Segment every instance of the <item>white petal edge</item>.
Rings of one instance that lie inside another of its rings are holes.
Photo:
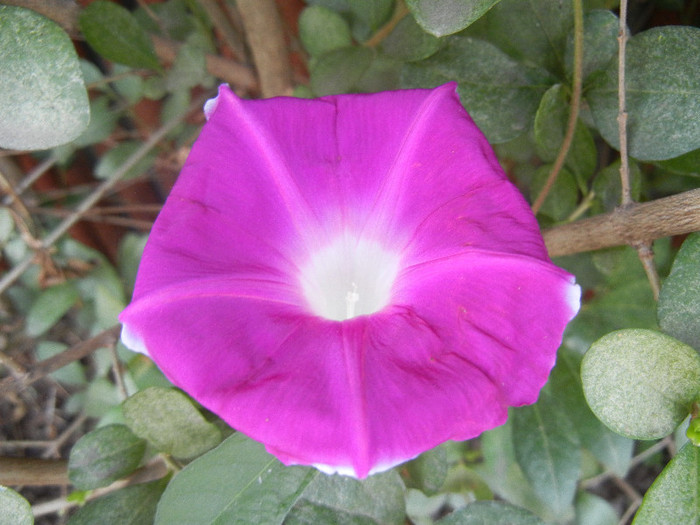
[[[134,332],[126,324],[122,324],[121,340],[125,346],[129,349],[133,351],[150,357],[142,338],[140,337]]]

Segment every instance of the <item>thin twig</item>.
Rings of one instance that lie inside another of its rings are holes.
[[[376,47],[391,33],[399,22],[410,12],[403,1],[398,1],[393,14],[387,23],[376,31],[367,41],[363,44],[368,47]]]
[[[583,9],[582,0],[573,0],[574,10],[574,59],[572,85],[572,91],[568,121],[564,138],[548,177],[543,187],[532,206],[532,211],[536,214],[541,208],[563,167],[574,138],[580,109],[582,89],[583,39],[584,34],[583,23]]]
[[[628,38],[627,27],[627,0],[621,0],[620,5],[618,40],[618,114],[617,118],[620,148],[621,208],[624,210],[633,204],[631,190],[629,169],[628,136],[627,124],[628,116],[626,102],[626,46]],[[642,236],[630,244],[636,249],[650,284],[655,300],[658,300],[660,289],[660,279],[654,261],[652,244],[648,237]]]
[[[629,162],[627,138],[626,82],[626,70],[625,66],[626,54],[626,44],[628,39],[627,28],[627,0],[620,0],[620,9],[618,39],[618,117],[617,115],[620,150],[620,154],[621,200],[621,206],[624,208],[632,203],[629,170]]]
[[[26,387],[49,374],[67,365],[88,355],[98,349],[114,344],[119,336],[121,328],[120,325],[116,325],[87,340],[76,345],[48,359],[41,361],[32,367],[29,372],[20,377],[8,377],[0,380],[0,397],[13,390]]]
[[[245,59],[245,49],[242,40],[232,25],[223,9],[214,1],[204,1],[200,3],[202,8],[207,14],[211,22],[221,35],[225,43],[237,58],[241,59]]]

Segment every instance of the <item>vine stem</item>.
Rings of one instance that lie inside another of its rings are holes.
[[[573,142],[580,109],[582,90],[583,46],[584,29],[583,24],[583,9],[582,0],[573,0],[574,14],[574,49],[572,91],[569,115],[565,135],[552,168],[544,185],[532,206],[533,213],[537,214],[547,197],[564,165],[567,156]]]

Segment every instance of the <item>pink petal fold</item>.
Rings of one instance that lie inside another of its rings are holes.
[[[209,118],[149,238],[138,275],[133,301],[121,315],[124,343],[151,356],[170,380],[236,429],[261,442],[282,461],[360,477],[392,467],[450,439],[466,440],[505,422],[508,407],[535,402],[553,366],[565,326],[578,310],[580,292],[572,277],[549,262],[536,221],[516,188],[507,179],[485,139],[461,106],[452,84],[429,90],[412,90],[365,95],[342,95],[313,100],[283,98],[252,101],[239,100],[225,85],[206,109]],[[377,283],[374,267],[389,280],[386,300],[370,314],[353,314],[353,293],[363,300]],[[338,321],[317,305],[337,299],[325,273],[315,288],[304,285],[319,272],[334,271],[338,265],[338,302],[348,301],[348,319]],[[309,289],[329,297],[309,298]]]

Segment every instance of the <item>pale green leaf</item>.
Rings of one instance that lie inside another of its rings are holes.
[[[152,387],[141,391],[124,401],[122,408],[126,422],[135,434],[149,441],[158,450],[180,458],[190,458],[201,454],[215,446],[221,441],[221,434],[216,426],[206,421],[188,398],[178,390],[169,388]]]
[[[321,474],[316,470],[299,466],[286,467],[265,451],[264,446],[236,432],[216,448],[192,462],[175,476],[168,486],[158,506],[155,525],[210,525],[228,525],[257,523],[280,524],[312,480]]]
[[[626,65],[626,105],[628,116],[628,142],[630,155],[640,160],[666,160],[700,148],[700,94],[700,52],[700,28],[675,26],[653,28],[633,36],[627,44]],[[606,70],[592,85],[586,96],[591,108],[597,126],[606,142],[619,149],[619,136],[617,119],[618,103],[617,91],[618,87],[617,62],[613,61]]]
[[[655,439],[667,436],[686,418],[700,390],[700,357],[694,349],[673,338],[655,331],[642,329],[624,329],[606,335],[594,343],[584,357],[581,368],[583,388],[588,404],[599,419],[616,432],[635,439]]]
[[[0,525],[32,525],[34,520],[29,502],[18,493],[11,489],[0,485]]]
[[[632,525],[687,524],[697,524],[700,513],[700,449],[688,442],[671,461],[657,478],[647,492]]]
[[[455,33],[464,29],[480,18],[500,0],[407,0],[407,4],[418,23],[427,32],[439,37]]]
[[[1,5],[0,10],[0,77],[0,147],[21,150],[47,149],[69,142],[78,136],[87,127],[90,117],[88,99],[77,55],[69,37],[56,23],[28,9]]]
[[[576,513],[576,525],[617,525],[619,521],[618,515],[609,502],[599,497],[587,492],[580,492],[577,498],[575,507]]]
[[[402,19],[384,41],[382,42],[381,47],[383,53],[401,60],[410,61],[417,61],[428,57],[437,52],[440,46],[440,40],[434,36],[427,33],[422,30],[413,17],[407,16]]]

